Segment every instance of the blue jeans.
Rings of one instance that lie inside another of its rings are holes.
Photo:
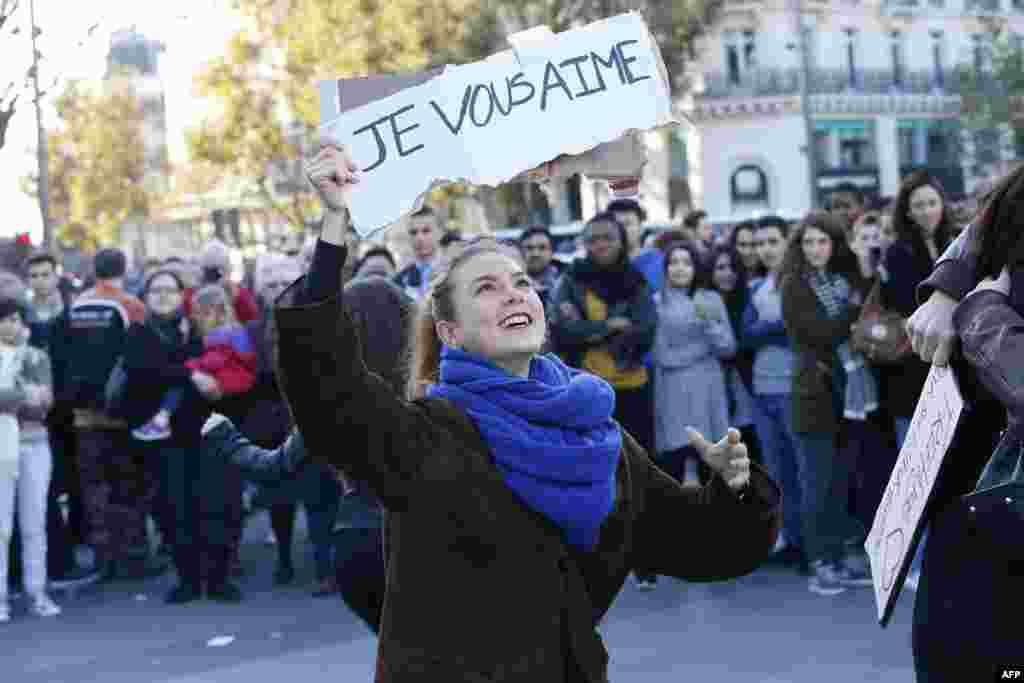
[[[782,490],[783,500],[783,532],[788,543],[795,547],[803,547],[803,538],[801,518],[801,491],[795,440],[792,429],[792,411],[790,394],[759,394],[754,396],[758,407],[755,413],[755,426],[765,465],[769,473]]]
[[[335,573],[333,527],[337,517],[341,499],[341,486],[335,476],[325,467],[318,465],[312,465],[307,468],[302,501],[306,511],[310,541],[313,546],[317,577],[321,582]]]
[[[847,553],[843,542],[848,538],[863,534],[863,527],[846,512],[847,495],[849,488],[849,470],[841,460],[835,445],[835,437],[831,434],[802,433],[797,435],[797,450],[800,474],[802,504],[802,516],[806,557],[811,562],[819,560],[840,561]]]

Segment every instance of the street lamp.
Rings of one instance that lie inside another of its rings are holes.
[[[804,25],[803,16],[803,0],[790,0],[790,7],[792,12],[797,38],[797,43],[794,47],[799,51],[800,60],[799,77],[799,89],[800,103],[805,133],[806,144],[804,149],[808,176],[810,209],[817,208],[818,202],[817,177],[818,179],[817,158],[815,146],[815,132],[809,97],[810,91],[811,59],[808,36],[809,29]]]
[[[37,131],[38,196],[43,227],[43,244],[47,250],[51,250],[53,246],[53,236],[49,208],[49,184],[47,139],[42,117],[41,93],[39,83],[39,54],[36,41],[39,30],[36,24],[35,13],[35,0],[29,0],[31,45],[32,49],[32,74]]]

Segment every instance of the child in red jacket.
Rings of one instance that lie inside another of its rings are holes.
[[[256,379],[256,350],[245,327],[237,322],[228,292],[220,285],[207,285],[196,291],[193,302],[193,317],[203,335],[204,351],[201,355],[186,362],[186,368],[212,376],[218,383],[224,396],[242,394],[252,389]],[[182,390],[176,389],[167,392],[157,414],[147,424],[132,433],[136,439],[147,441],[170,438],[170,420],[182,397]]]

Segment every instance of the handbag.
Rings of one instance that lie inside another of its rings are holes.
[[[1008,665],[1024,654],[1024,635],[1019,628],[1022,591],[1024,587],[1024,451],[1021,440],[1004,438],[997,446],[972,492],[954,499],[936,514],[930,528],[915,609],[914,655],[918,673],[926,672],[940,680],[951,671],[978,671],[981,681],[997,664]]]
[[[881,280],[877,279],[862,307],[859,319],[854,325],[850,343],[853,350],[859,352],[876,364],[894,364],[902,361],[911,354],[912,349],[909,337],[905,329],[906,318],[896,312],[886,310],[881,303]]]
[[[104,393],[104,404],[105,412],[112,417],[118,418],[123,417],[126,411],[127,397],[127,387],[128,377],[125,369],[123,357],[119,357],[107,378]]]

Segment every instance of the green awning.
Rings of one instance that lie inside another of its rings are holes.
[[[814,122],[816,131],[833,133],[836,133],[842,137],[864,137],[873,134],[874,126],[874,122],[870,120],[860,120],[848,119],[826,120],[816,119]]]
[[[901,119],[897,121],[897,129],[901,130],[910,129],[953,129],[958,128],[960,124],[957,119],[948,118],[944,119]]]

